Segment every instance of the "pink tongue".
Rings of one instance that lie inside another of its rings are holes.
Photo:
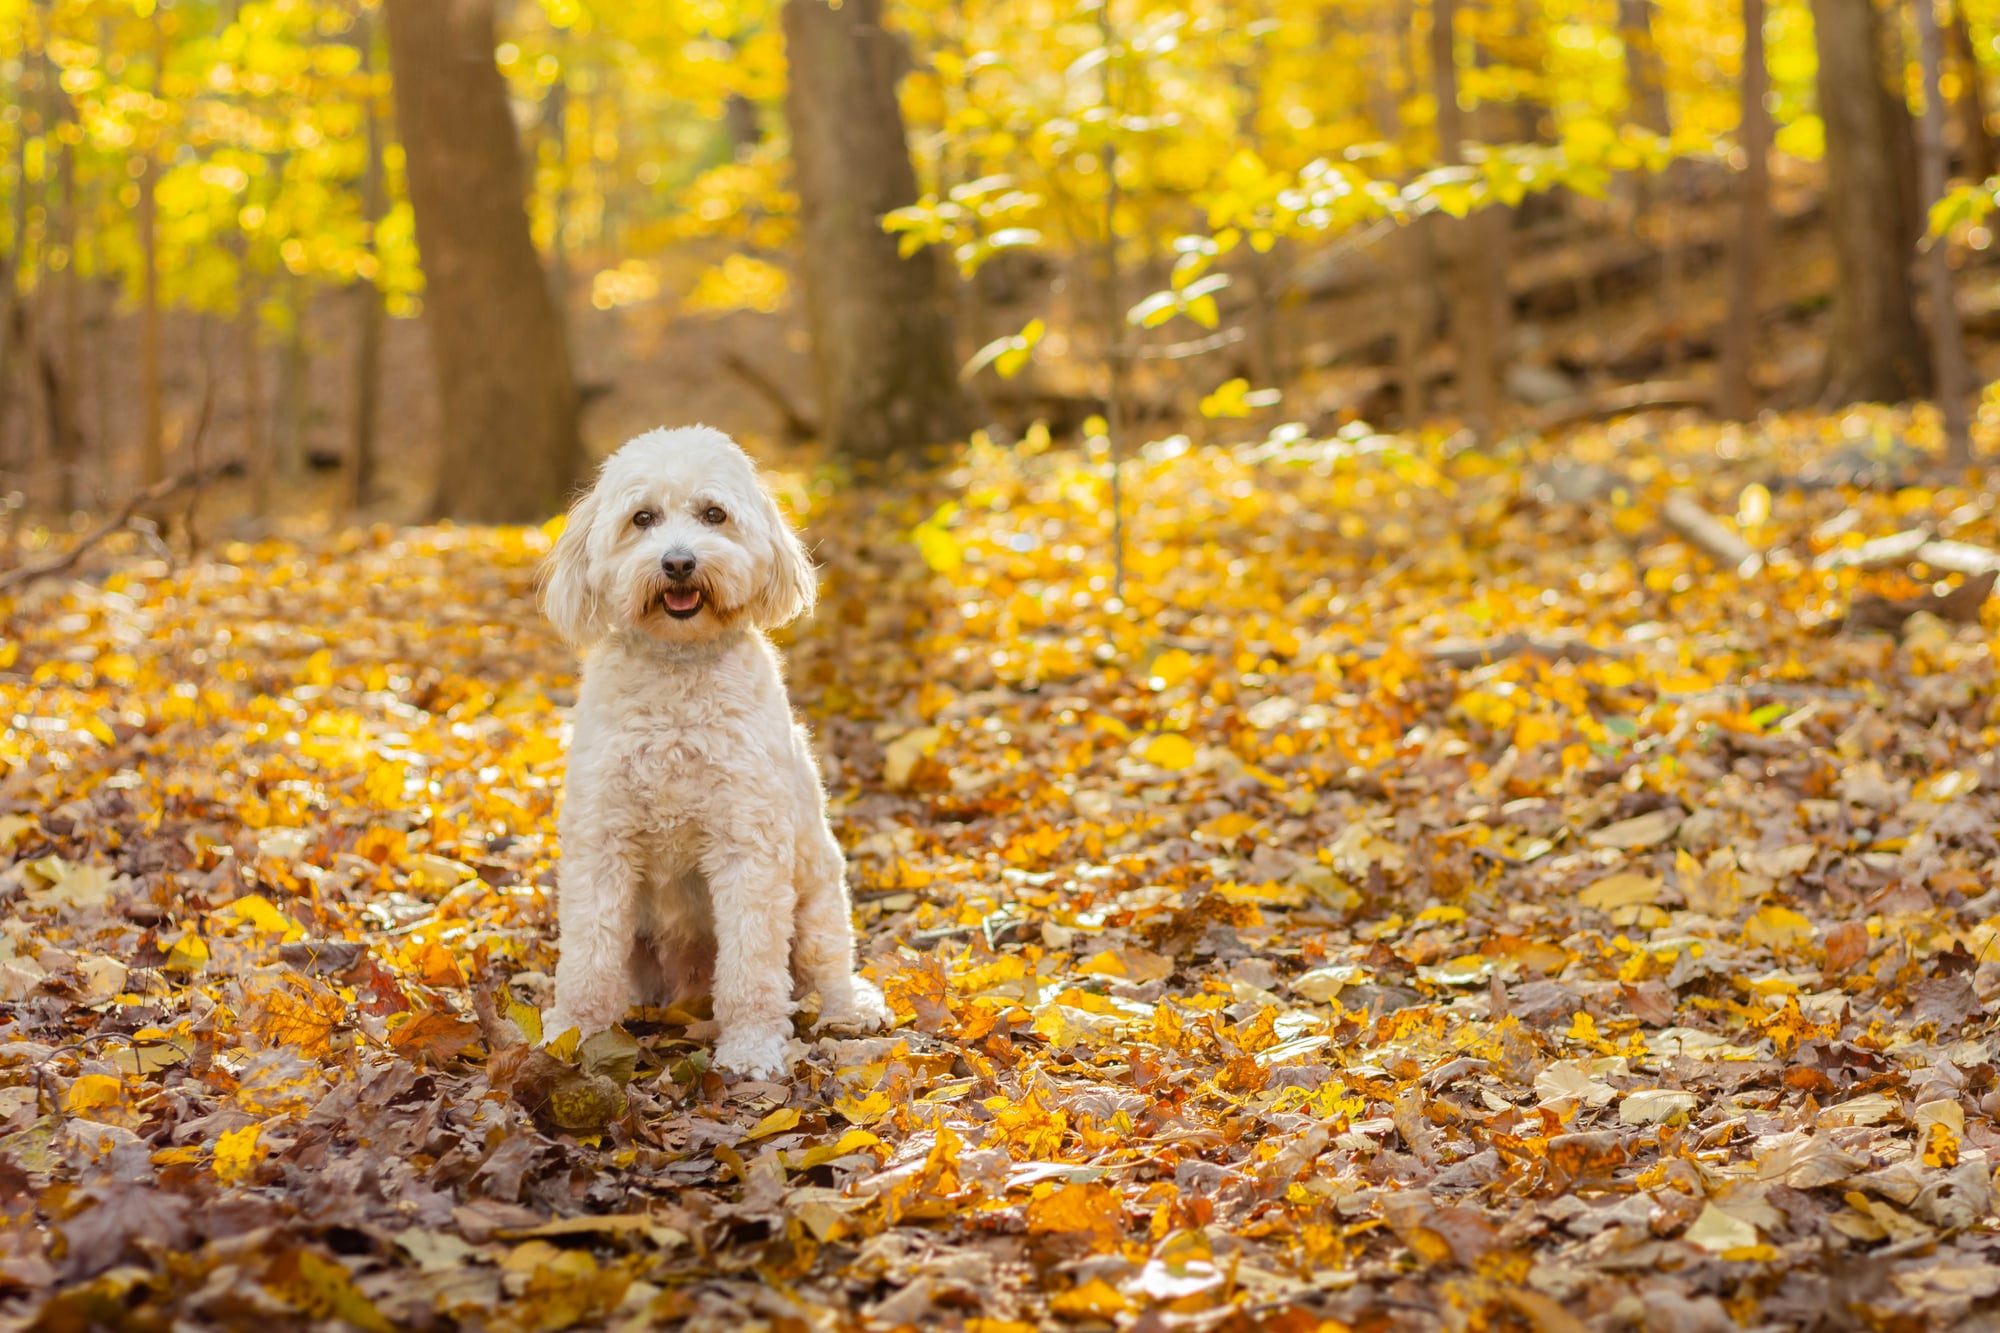
[[[697,589],[669,589],[665,596],[666,605],[672,611],[685,611],[693,609],[699,604],[701,595]]]

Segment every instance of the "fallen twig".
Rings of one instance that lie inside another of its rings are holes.
[[[1662,519],[1672,532],[1720,565],[1744,577],[1752,576],[1762,569],[1765,558],[1732,528],[1711,514],[1688,491],[1675,491],[1667,497],[1661,508]]]
[[[199,487],[219,476],[239,471],[241,466],[235,459],[191,470],[159,481],[135,494],[117,512],[81,537],[62,555],[40,563],[22,566],[0,575],[0,593],[5,593],[43,578],[61,574],[75,567],[88,552],[106,538],[130,526],[139,511],[169,498],[189,487]]]
[[[1976,576],[2000,569],[2000,552],[1963,542],[1938,540],[1925,542],[1916,549],[1913,558],[1935,570],[1971,576]]]
[[[1644,382],[1562,399],[1534,413],[1529,420],[1528,431],[1539,434],[1580,422],[1647,410],[1674,407],[1711,408],[1714,394],[1709,386],[1699,381],[1668,380]]]
[[[725,349],[721,355],[721,364],[726,371],[742,381],[778,413],[786,436],[794,442],[809,440],[818,434],[818,426],[798,409],[780,386],[762,370],[734,349]]]
[[[1853,568],[1865,571],[1878,570],[1908,564],[1925,546],[1933,543],[1933,534],[1929,528],[1917,528],[1868,541],[1855,548],[1838,548],[1826,551],[1814,561],[1815,567],[1822,570]]]

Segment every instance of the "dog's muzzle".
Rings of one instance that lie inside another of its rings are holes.
[[[661,569],[670,581],[662,596],[662,602],[668,614],[677,619],[686,619],[698,614],[702,607],[703,595],[701,588],[692,582],[697,566],[696,558],[683,547],[664,553],[661,559]]]

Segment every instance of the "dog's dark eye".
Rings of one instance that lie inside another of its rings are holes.
[[[709,506],[701,516],[704,522],[711,525],[719,525],[725,522],[728,516],[724,510],[716,506]]]
[[[653,510],[639,510],[632,518],[633,526],[640,528],[647,528],[653,526],[657,520],[657,516]]]

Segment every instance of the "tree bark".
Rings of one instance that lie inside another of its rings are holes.
[[[1413,217],[1386,239],[1395,303],[1395,357],[1398,401],[1404,429],[1414,430],[1427,415],[1423,359],[1433,323],[1434,294],[1429,251],[1429,218]],[[1394,0],[1380,8],[1375,35],[1385,55],[1385,64],[1369,82],[1370,109],[1376,133],[1387,143],[1397,143],[1403,134],[1402,107],[1390,80],[1398,65],[1410,65],[1410,82],[1415,83],[1415,59],[1407,41],[1411,13],[1404,0]]]
[[[1891,94],[1884,76],[1883,35],[1872,0],[1812,0],[1818,61],[1818,104],[1825,124],[1829,229],[1835,248],[1837,281],[1821,399],[1827,406],[1852,401],[1901,401],[1925,395],[1930,383],[1928,356],[1915,319],[1910,264],[1916,239],[1918,210],[1901,154],[1910,137],[1909,114],[1901,96]]]
[[[351,470],[350,507],[363,509],[373,497],[377,459],[377,426],[384,313],[380,282],[377,233],[385,207],[382,121],[375,91],[371,86],[365,108],[367,155],[360,189],[367,257],[377,262],[377,272],[365,274],[353,286],[357,325],[353,365],[353,394],[348,453]],[[369,10],[360,10],[356,38],[363,76],[372,76],[375,68],[375,29]]]
[[[1504,222],[1504,214],[1494,206],[1483,208],[1450,227],[1446,240],[1455,288],[1451,316],[1460,407],[1469,428],[1482,443],[1490,442],[1499,423],[1499,357],[1494,265],[1497,245],[1502,241],[1494,224]],[[1457,0],[1434,0],[1431,39],[1432,83],[1436,103],[1439,161],[1446,166],[1463,165],[1464,116],[1459,105],[1454,35]]]
[[[1960,148],[1965,174],[1975,181],[1984,181],[2000,171],[2000,154],[1996,154],[1994,141],[1988,126],[1982,66],[1978,58],[1962,1],[1953,6],[1952,18],[1946,32],[1950,57],[1959,70],[1963,86],[1954,107],[1959,126]]]
[[[397,121],[406,155],[419,252],[426,282],[425,312],[441,395],[443,448],[432,513],[488,523],[536,521],[560,510],[582,467],[577,396],[567,343],[528,229],[521,148],[503,80],[494,62],[493,0],[387,0],[386,13]]]
[[[159,168],[156,146],[142,139],[143,169],[138,182],[139,191],[137,225],[142,267],[141,320],[141,388],[143,419],[141,442],[141,482],[149,487],[165,477],[164,415],[161,352],[156,184]],[[150,90],[155,99],[159,98],[166,51],[165,34],[159,9],[152,14],[154,44]]]
[[[1944,422],[1948,466],[1958,470],[1971,464],[1970,422],[1967,404],[1970,376],[1945,239],[1938,238],[1923,251],[1922,264],[1926,284],[1937,403]],[[1926,205],[1944,195],[1947,177],[1945,137],[1946,112],[1942,98],[1942,43],[1933,0],[1914,0],[1914,12],[1923,82],[1923,111],[1919,129],[1920,198]]]
[[[1653,34],[1653,0],[1619,0],[1619,26],[1625,61],[1628,93],[1628,114],[1636,124],[1663,136],[1670,132],[1670,121],[1659,54]]]
[[[271,450],[279,477],[288,483],[295,483],[306,473],[307,436],[311,407],[312,386],[311,381],[312,354],[307,326],[310,310],[310,292],[304,279],[294,274],[287,276],[289,327],[279,352],[271,437]]]
[[[917,187],[896,92],[899,54],[882,24],[882,0],[847,0],[836,10],[823,0],[787,0],[783,16],[790,80],[785,103],[803,231],[805,305],[812,336],[821,426],[830,447],[859,459],[886,459],[957,439],[967,428],[971,412],[958,376],[950,322],[943,307],[935,257],[925,254],[900,258],[897,241],[880,228],[883,214],[916,201]]]
[[[59,440],[58,512],[67,513],[76,509],[85,444],[82,422],[82,386],[83,366],[77,245],[79,233],[79,205],[76,184],[76,147],[66,143],[61,147],[58,168],[61,196],[60,232],[65,252],[65,264],[57,281],[65,411],[67,429]]]
[[[253,516],[267,519],[271,510],[273,461],[263,428],[264,403],[258,281],[250,269],[246,253],[239,253],[239,282],[236,320],[243,398],[241,453],[250,473]]]
[[[1772,137],[1772,123],[1766,100],[1769,84],[1764,42],[1765,0],[1743,0],[1744,55],[1741,82],[1741,110],[1738,139],[1746,163],[1739,184],[1739,224],[1731,245],[1729,307],[1720,338],[1718,410],[1725,417],[1745,421],[1756,413],[1757,403],[1752,373],[1759,342],[1758,284],[1768,250],[1770,181],[1768,156]]]

